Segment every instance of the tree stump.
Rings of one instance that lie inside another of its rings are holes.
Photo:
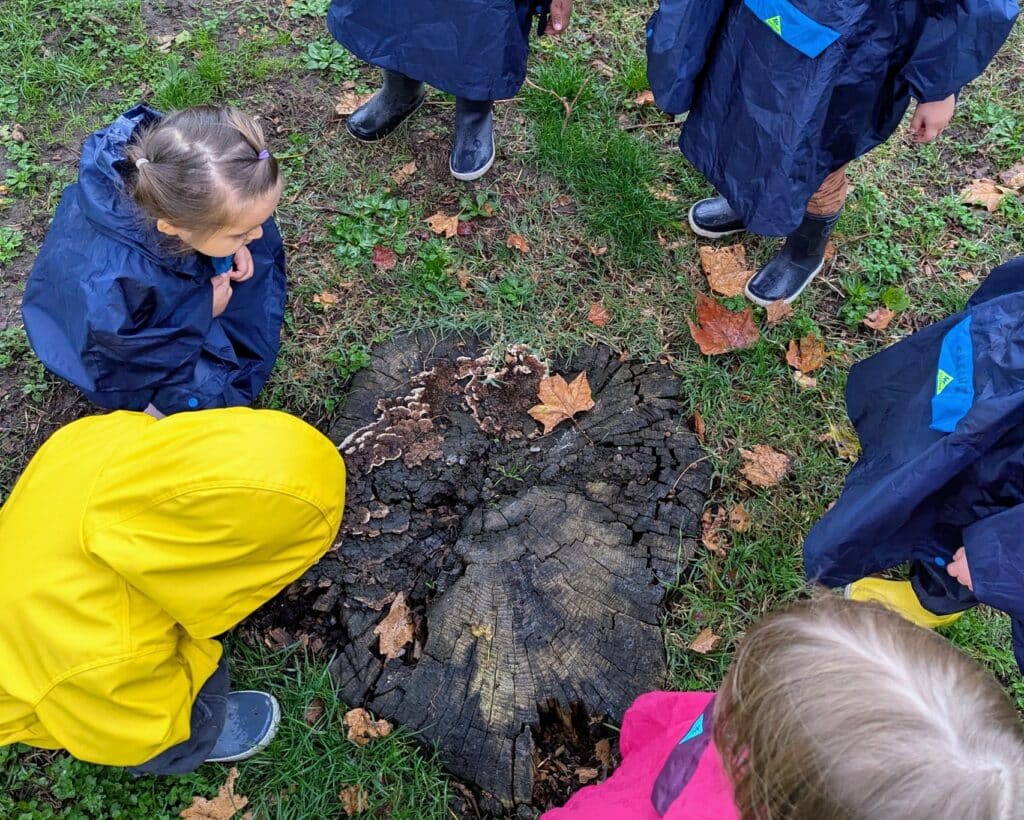
[[[328,590],[337,613],[340,651],[332,669],[347,700],[418,732],[451,771],[510,804],[530,804],[538,758],[535,739],[541,726],[560,720],[566,733],[586,732],[588,722],[618,720],[636,696],[664,684],[665,654],[658,613],[666,590],[693,555],[710,474],[695,438],[680,415],[677,381],[667,368],[620,361],[607,347],[591,348],[550,369],[569,378],[586,371],[596,406],[545,435],[526,411],[538,402],[538,385],[548,368],[524,348],[513,348],[496,368],[483,354],[479,340],[415,335],[399,338],[373,354],[370,366],[355,376],[342,418],[333,431],[349,467],[348,498],[335,562],[322,562],[318,570],[334,579]]]

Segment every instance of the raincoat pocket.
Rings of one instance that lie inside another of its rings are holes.
[[[743,0],[746,7],[783,41],[807,57],[815,59],[840,37],[840,33],[819,23],[799,10],[796,6],[786,0]]]

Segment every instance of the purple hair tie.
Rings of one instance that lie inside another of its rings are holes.
[[[270,158],[270,152],[266,149],[262,149],[258,154],[257,160],[264,160]]]

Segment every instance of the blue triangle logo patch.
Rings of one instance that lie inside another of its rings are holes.
[[[703,732],[704,728],[704,717],[702,713],[693,724],[687,733],[679,742],[679,745],[700,736]]]

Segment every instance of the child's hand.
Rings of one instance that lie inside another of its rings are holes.
[[[965,550],[962,546],[954,553],[953,560],[946,566],[948,574],[957,580],[961,585],[965,586],[973,592],[973,585],[969,566],[967,560]]]
[[[951,95],[942,101],[926,103],[918,103],[910,126],[911,136],[914,142],[921,144],[929,143],[936,139],[946,128],[954,115],[956,99],[955,95]]]
[[[210,281],[213,289],[213,304],[212,313],[214,318],[218,317],[226,310],[232,294],[231,276],[230,272],[212,277]]]
[[[549,15],[549,24],[547,27],[547,33],[555,35],[560,34],[564,29],[568,27],[572,11],[573,0],[552,0]]]
[[[243,246],[233,256],[234,268],[227,274],[233,282],[243,282],[251,278],[254,272],[254,262],[251,253],[247,247]]]

